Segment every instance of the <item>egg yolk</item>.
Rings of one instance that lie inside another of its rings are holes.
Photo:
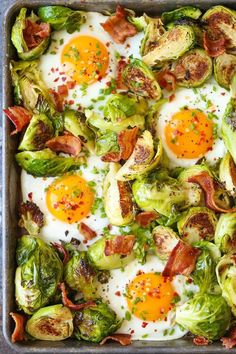
[[[57,179],[50,185],[46,193],[46,204],[48,209],[53,216],[62,221],[71,224],[79,221],[88,215],[92,207],[94,200],[94,194],[88,184],[84,179],[79,176],[75,175],[68,175]]]
[[[196,109],[185,109],[173,115],[171,119],[165,127],[165,135],[166,141],[168,146],[175,155],[179,158],[192,159],[201,157],[212,148],[213,142],[213,122],[202,112]]]
[[[172,302],[175,295],[176,294],[169,279],[160,275],[153,273],[147,273],[136,276],[133,280],[128,286],[127,291],[127,303],[130,310],[132,314],[139,318],[143,320],[152,321],[160,320],[164,318],[168,312],[173,306]]]
[[[81,35],[70,40],[63,48],[61,55],[61,60],[62,64],[66,64],[69,69],[68,74],[73,80],[79,84],[91,84],[99,80],[105,76],[108,68],[109,62],[109,55],[107,49],[102,42],[101,42],[96,38],[89,36]]]

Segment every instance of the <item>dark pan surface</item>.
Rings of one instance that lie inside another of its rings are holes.
[[[192,353],[229,353],[229,351],[223,348],[220,342],[212,345],[204,347],[198,347],[192,344],[192,338],[188,337],[179,340],[155,342],[156,341],[135,341],[130,347],[122,347],[114,343],[101,346],[71,339],[59,342],[35,341],[24,342],[19,344],[12,344],[10,340],[13,326],[8,312],[15,311],[14,290],[15,251],[17,236],[19,231],[17,226],[18,204],[20,197],[20,172],[14,161],[14,156],[17,146],[17,137],[10,137],[10,125],[8,120],[3,117],[3,233],[3,330],[5,339],[12,348],[22,353],[43,353],[47,354],[52,353],[98,353],[102,354],[115,353],[151,353],[173,353],[177,354]],[[14,2],[5,14],[3,28],[3,108],[12,104],[12,94],[11,81],[8,67],[10,59],[14,58],[15,54],[14,50],[10,42],[10,33],[12,24],[15,16],[21,7],[36,8],[43,5],[66,5],[78,9],[101,12],[104,10],[114,10],[116,5],[116,0],[74,0],[69,1],[63,0],[19,0]],[[128,8],[154,15],[158,13],[176,8],[176,6],[191,5],[197,6],[204,10],[213,5],[220,4],[225,4],[232,8],[236,9],[236,0],[179,0],[175,1],[171,0],[120,0],[119,3]]]

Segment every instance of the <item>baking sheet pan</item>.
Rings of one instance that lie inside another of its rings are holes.
[[[18,236],[19,230],[17,226],[18,216],[18,205],[20,198],[20,171],[14,160],[14,155],[16,151],[18,142],[17,137],[10,137],[10,121],[3,116],[3,212],[3,228],[2,232],[3,242],[3,331],[5,339],[14,350],[23,353],[43,353],[47,354],[52,353],[98,353],[102,354],[115,353],[149,353],[163,353],[167,354],[172,353],[178,354],[193,353],[229,353],[229,351],[222,347],[221,343],[217,343],[204,347],[197,347],[192,342],[192,338],[188,337],[171,341],[134,341],[132,345],[128,347],[122,347],[115,343],[110,343],[104,346],[97,344],[92,344],[87,342],[70,339],[58,342],[42,341],[31,341],[12,344],[10,339],[13,327],[12,321],[9,315],[10,312],[15,310],[14,289],[15,255],[16,241]],[[114,11],[117,2],[112,0],[80,0],[70,1],[56,0],[52,1],[46,0],[19,0],[14,2],[10,8],[5,12],[3,27],[3,108],[7,107],[13,104],[13,99],[10,74],[9,71],[9,60],[15,58],[15,52],[10,40],[11,28],[15,18],[21,7],[34,8],[45,5],[65,5],[77,9],[88,11],[96,11],[101,12],[105,10],[110,10]],[[128,0],[124,1],[120,0],[119,3],[140,13],[145,12],[153,16],[161,12],[170,10],[183,5],[194,5],[199,7],[204,10],[214,5],[221,4],[236,9],[236,0],[221,1],[211,0],[179,0],[175,1],[171,0]]]

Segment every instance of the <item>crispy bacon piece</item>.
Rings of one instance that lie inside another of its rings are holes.
[[[96,306],[96,303],[92,301],[88,301],[84,303],[78,304],[74,304],[67,296],[67,292],[64,281],[58,285],[62,293],[62,301],[63,305],[71,309],[71,310],[78,311],[84,308],[88,307],[92,307]]]
[[[83,235],[86,240],[91,240],[97,236],[97,233],[84,223],[82,221],[79,225],[79,230],[82,235]]]
[[[116,43],[123,44],[128,37],[130,37],[134,36],[137,32],[137,31],[136,27],[127,21],[126,17],[127,15],[125,10],[122,6],[118,5],[117,4],[116,10],[116,14],[108,18],[105,23],[102,23],[101,25],[105,31],[109,33],[109,34]]]
[[[113,334],[106,337],[100,342],[100,345],[104,345],[108,340],[112,340],[117,342],[121,344],[122,346],[126,346],[131,344],[131,335],[129,334],[124,334],[121,333],[117,334]]]
[[[120,152],[110,152],[106,154],[101,157],[101,160],[105,162],[119,162],[120,160]]]
[[[208,55],[212,57],[216,57],[224,53],[226,49],[226,42],[225,38],[220,31],[215,29],[213,30],[208,29],[208,31],[205,31],[203,37],[203,42],[204,48],[208,54]]]
[[[175,91],[176,89],[176,77],[172,73],[165,71],[161,72],[160,71],[157,75],[157,80],[159,84],[162,88],[164,88],[168,91]]]
[[[143,211],[145,212],[140,212],[135,218],[136,222],[142,227],[148,227],[151,222],[155,220],[159,217],[158,213],[154,211]]]
[[[27,200],[26,202],[22,202],[19,209],[21,216],[27,217],[28,214],[30,218],[30,219],[37,224],[39,228],[43,227],[44,223],[44,215],[42,211],[40,209],[34,202],[30,201]],[[23,221],[22,223],[20,218],[19,225],[19,226],[24,227],[20,225],[22,224],[23,226]]]
[[[56,109],[58,112],[62,112],[64,109],[63,97],[58,94],[59,93],[52,89],[49,89],[48,91],[52,98],[55,105]]]
[[[24,325],[25,319],[23,315],[17,313],[11,312],[10,313],[10,314],[15,323],[15,327],[11,337],[12,342],[14,343],[19,341],[23,341],[25,340],[25,336]]]
[[[55,242],[53,243],[51,243],[54,248],[61,254],[63,255],[63,264],[66,264],[69,260],[69,253],[63,245]]]
[[[121,181],[117,181],[118,188],[120,197],[120,203],[121,213],[122,217],[125,217],[132,213],[133,209],[132,195],[131,192],[129,184],[126,182]]]
[[[28,125],[32,117],[32,115],[28,110],[23,107],[19,106],[13,106],[11,107],[6,108],[8,109],[3,109],[4,112],[7,116],[12,122],[15,126],[16,129],[10,133],[13,135],[21,131],[27,125]]]
[[[23,32],[24,39],[26,43],[28,48],[32,49],[38,46],[45,38],[49,37],[50,33],[50,25],[46,23],[40,22],[42,23],[36,23],[31,21],[27,19],[26,22],[26,26]]]
[[[123,81],[122,76],[124,70],[128,64],[125,60],[121,59],[118,61],[117,68],[117,76],[116,81],[118,90],[119,89],[126,90],[128,89],[126,85],[125,85]]]
[[[189,276],[192,272],[194,270],[197,259],[201,252],[200,250],[189,245],[180,240],[173,250],[172,251],[169,258],[164,270],[162,273],[163,276],[167,276],[169,277],[181,274],[187,276]]]
[[[68,93],[68,86],[65,84],[61,85],[59,85],[57,89],[58,90],[58,94],[64,97],[67,97]]]
[[[133,248],[135,241],[135,236],[133,235],[129,235],[121,236],[123,235],[118,235],[111,239],[106,240],[104,253],[105,253],[106,256],[109,256],[115,254],[124,255],[129,255],[131,252]]]
[[[236,347],[236,326],[235,326],[231,328],[227,337],[223,337],[219,340],[221,340],[224,347],[226,347],[226,349],[230,349],[234,347],[235,345]]]
[[[47,147],[56,152],[62,152],[73,155],[74,156],[78,156],[81,150],[82,145],[81,140],[77,137],[70,135],[66,134],[64,135],[55,137],[47,141],[46,144]]]
[[[197,336],[193,339],[193,343],[198,346],[204,346],[209,345],[209,340],[206,338],[202,336]]]
[[[218,212],[225,213],[229,213],[236,212],[236,208],[226,209],[219,207],[216,203],[214,198],[216,190],[215,184],[214,182],[214,178],[210,176],[208,172],[201,172],[200,174],[189,178],[188,181],[191,182],[199,184],[199,186],[203,189],[205,196],[205,202],[208,207],[213,210]]]

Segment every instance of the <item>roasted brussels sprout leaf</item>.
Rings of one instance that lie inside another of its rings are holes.
[[[83,310],[75,313],[74,322],[74,333],[75,337],[79,340],[83,339],[84,340],[97,343],[110,334],[114,333],[121,325],[122,322],[118,320],[115,312],[105,303],[100,302],[94,307],[90,307]]]
[[[207,294],[203,294],[199,293],[201,294],[196,294],[193,298],[189,300],[182,305],[176,307],[176,322],[193,333],[198,336],[202,336],[210,340],[216,340],[223,336],[228,328],[230,324],[231,316],[230,309],[224,299],[221,295]]]
[[[59,257],[53,248],[37,237],[23,236],[18,240],[17,252],[16,250],[18,268],[16,269],[15,280],[15,294],[18,307],[28,314],[32,314],[37,310],[51,301],[56,292],[58,284],[61,281],[63,269],[62,263]]]
[[[133,221],[134,217],[134,206],[133,206],[131,190],[128,182],[116,181],[115,177],[121,166],[117,163],[110,163],[109,171],[105,178],[104,183],[103,189],[104,201],[105,212],[111,224],[118,226],[123,226],[129,224]]]
[[[72,10],[72,9],[62,6],[43,6],[45,7],[40,7],[38,11],[38,15],[42,21],[43,21],[50,24],[51,25],[53,29],[57,30],[66,29],[67,32],[71,34],[72,33],[76,31],[80,31],[80,28],[82,24],[86,21],[86,17],[85,12],[81,11]]]
[[[40,22],[38,17],[32,11],[30,16],[27,16],[27,8],[21,8],[20,12],[12,28],[11,39],[13,44],[17,50],[18,55],[20,59],[25,60],[32,60],[37,58],[44,53],[47,48],[49,44],[50,38],[50,27],[48,24]]]
[[[26,229],[28,233],[32,236],[36,236],[40,234],[40,230],[44,225],[44,215],[37,205],[31,201],[26,201],[25,203],[21,203],[20,208],[20,215],[19,226]]]
[[[31,318],[27,321],[26,326],[26,332],[36,339],[42,340],[59,341],[68,338],[72,335],[73,331],[73,317],[71,311],[66,306],[65,308],[62,304],[52,305],[53,306],[44,307],[35,312]]]
[[[128,13],[128,15],[127,19],[130,23],[134,25],[139,32],[143,31],[146,27],[147,25],[145,13],[143,16],[137,17],[134,11],[132,10],[126,9],[126,13]]]
[[[196,45],[200,47],[203,47],[203,37],[204,35],[202,25],[200,21],[201,20],[195,20],[188,17],[183,17],[179,19],[172,22],[170,22],[165,26],[167,30],[169,30],[173,28],[177,25],[186,25],[191,26],[195,34],[196,40]]]
[[[17,162],[19,166],[33,176],[42,177],[58,176],[67,172],[72,171],[79,169],[80,165],[84,163],[84,159],[82,158],[62,157],[53,152],[49,149],[46,149],[34,152],[28,151],[17,153],[15,157]]]
[[[99,156],[104,155],[105,155],[110,152],[114,153],[118,153],[119,151],[119,146],[117,140],[117,133],[110,131],[107,131],[103,132],[97,136],[95,144],[95,154]]]
[[[96,273],[92,266],[90,264],[86,252],[78,252],[77,250],[66,264],[64,268],[64,277],[65,281],[70,288],[74,290],[82,293],[84,298],[86,301],[90,299],[96,298],[96,290],[94,282]]]
[[[198,241],[205,240],[210,241],[214,239],[214,235],[217,222],[216,214],[211,210],[207,208],[203,207],[193,207],[183,214],[183,215],[180,219],[177,224],[179,233],[182,239],[187,243],[192,244]]]
[[[236,56],[231,54],[223,53],[214,59],[214,75],[215,79],[219,85],[227,89],[229,89],[232,80],[234,75],[236,75]]]
[[[231,98],[226,108],[222,122],[221,133],[222,131],[222,137],[225,145],[228,151],[231,155],[234,161],[235,164],[236,162],[236,151],[235,147],[236,135],[236,123],[235,125],[236,119],[236,99],[232,98]],[[236,76],[235,74],[235,78],[236,80]]]
[[[163,12],[161,18],[164,24],[186,17],[191,18],[196,20],[197,19],[201,16],[202,13],[200,9],[192,6],[184,6],[186,7],[181,7],[172,11],[168,12]]]
[[[222,291],[222,295],[225,299],[230,307],[232,312],[235,317],[236,315],[236,288],[235,284],[236,278],[236,267],[235,254],[227,254],[222,257],[217,265],[216,269],[217,279]]]
[[[144,62],[139,59],[131,58],[129,63],[124,70],[122,75],[123,81],[126,87],[132,92],[137,95],[147,98],[159,100],[162,95],[161,89],[152,72]]]
[[[52,138],[54,134],[54,130],[53,125],[51,121],[46,115],[42,113],[38,115],[34,114],[32,118],[20,144],[18,148],[18,150],[27,150],[31,151],[40,150],[44,148],[47,141]]]
[[[153,229],[152,234],[154,242],[155,247],[155,251],[157,255],[160,259],[167,260],[169,257],[172,251],[177,244],[179,240],[178,236],[171,228],[163,226],[158,226]]]
[[[146,122],[146,126],[145,124],[146,129],[150,131],[154,140],[154,141],[158,140],[158,114],[161,107],[161,106],[167,102],[168,102],[168,100],[163,98],[157,102],[154,103],[148,110],[145,118]]]
[[[165,29],[162,22],[160,18],[152,18],[146,15],[144,15],[147,23],[147,25],[145,29],[145,33],[141,43],[140,54],[143,56],[155,48],[155,46],[160,37],[165,33]]]
[[[201,165],[194,165],[190,167],[183,169],[180,173],[178,177],[179,182],[184,183],[184,182],[188,182],[188,180],[194,176],[198,175],[204,172],[206,172],[210,174],[211,177],[212,175],[212,174],[208,166],[203,164]]]
[[[224,157],[222,159],[220,163],[219,172],[219,178],[221,182],[223,182],[228,192],[229,191],[233,197],[234,196],[236,195],[236,166],[230,154],[231,153],[226,153]]]
[[[217,225],[215,233],[215,243],[223,253],[235,253],[236,251],[236,213],[230,213],[226,214],[221,214],[218,222]]]
[[[107,256],[105,254],[106,241],[109,240],[116,240],[114,239],[118,236],[107,236],[109,237],[105,237],[101,238],[91,245],[88,249],[88,257],[94,267],[100,270],[110,270],[119,268],[123,268],[125,266],[134,259],[134,255],[132,251],[128,256],[124,256],[120,254],[114,254]]]
[[[161,67],[166,61],[173,60],[177,59],[194,46],[195,42],[195,35],[194,31],[191,26],[183,25],[178,25],[173,28],[165,33],[158,41],[154,49],[150,51],[145,55],[143,56],[142,60],[149,66],[157,66]]]

